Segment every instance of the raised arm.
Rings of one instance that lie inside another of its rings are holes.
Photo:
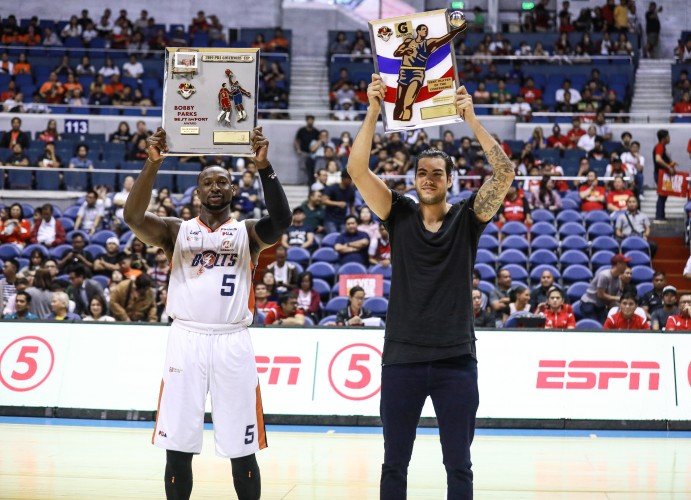
[[[259,253],[264,249],[274,245],[281,237],[292,221],[292,216],[286,195],[268,159],[269,140],[262,134],[262,127],[258,127],[253,130],[251,141],[253,150],[256,154],[255,161],[263,188],[266,207],[269,214],[259,220],[253,219],[245,221],[251,241],[251,248],[253,260],[257,259]]]
[[[434,51],[451,41],[456,36],[465,30],[467,25],[465,22],[463,25],[450,31],[450,32],[443,36],[438,38],[429,39],[427,46],[430,51]]]
[[[372,74],[372,81],[369,85],[367,91],[369,106],[363,123],[355,139],[348,159],[347,170],[369,208],[382,220],[386,220],[390,214],[392,199],[391,191],[384,182],[369,169],[371,146],[376,126],[377,120],[381,110],[381,101],[385,98],[386,87],[379,74]]]
[[[478,219],[483,222],[487,222],[493,218],[502,204],[515,176],[514,165],[497,142],[492,137],[475,115],[472,100],[465,87],[461,85],[456,94],[456,106],[461,117],[466,121],[478,140],[493,171],[493,175],[480,187],[475,199],[473,208]]]
[[[156,175],[164,159],[161,153],[167,151],[165,131],[159,127],[155,133],[147,139],[147,149],[148,157],[127,198],[124,208],[124,218],[126,223],[137,237],[145,243],[162,248],[171,262],[176,237],[181,223],[181,219],[170,217],[162,217],[147,211],[150,201]]]

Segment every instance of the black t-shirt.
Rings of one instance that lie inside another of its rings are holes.
[[[334,206],[326,206],[325,211],[325,219],[337,223],[344,223],[345,221],[349,206],[353,205],[355,198],[355,189],[350,185],[345,188],[341,188],[340,184],[335,184],[326,187],[323,192],[331,201],[346,201],[346,208],[342,208]]]
[[[311,130],[306,127],[301,127],[296,134],[296,138],[299,144],[300,150],[304,152],[309,152],[309,146],[312,141],[318,140],[319,136],[319,132],[314,126]]]
[[[308,227],[302,226],[296,226],[292,225],[286,230],[285,234],[287,235],[288,240],[287,242],[289,246],[297,246],[299,247],[306,243],[308,233],[311,232]]]
[[[645,17],[646,19],[646,33],[660,33],[661,29],[661,24],[656,14],[654,13],[647,12]]]
[[[392,281],[386,325],[383,364],[424,362],[475,354],[474,317],[472,303],[472,275],[480,236],[487,224],[478,221],[472,208],[475,196],[451,206],[440,228],[435,234],[424,227],[418,204],[409,198],[392,190],[392,206],[390,215],[384,223],[390,234],[392,262]]]

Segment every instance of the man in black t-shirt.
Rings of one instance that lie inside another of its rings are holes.
[[[349,155],[348,170],[367,205],[385,224],[390,234],[392,279],[384,342],[380,409],[383,426],[385,453],[379,496],[383,500],[406,498],[408,465],[411,457],[418,422],[427,396],[432,398],[438,422],[447,476],[448,498],[469,500],[473,494],[470,448],[474,434],[478,396],[472,292],[473,269],[480,235],[501,206],[515,175],[512,162],[475,116],[471,97],[463,86],[457,91],[455,104],[459,115],[473,131],[494,171],[474,196],[453,205],[447,204],[447,193],[452,183],[453,159],[441,151],[430,149],[419,154],[415,168],[414,186],[420,203],[389,189],[368,167],[372,140],[386,89],[380,75],[374,74],[368,89],[369,109]]]
[[[310,185],[314,180],[314,161],[311,157],[310,144],[319,139],[319,131],[314,126],[315,117],[311,115],[306,115],[306,125],[297,131],[294,142],[294,148],[300,160],[300,167],[306,171],[307,177],[307,184]]]
[[[342,232],[345,227],[345,221],[347,214],[352,212],[353,205],[355,200],[355,190],[352,186],[352,182],[350,177],[347,172],[343,172],[340,183],[328,186],[324,190],[322,194],[322,202],[325,207],[324,225],[327,234],[334,232]]]

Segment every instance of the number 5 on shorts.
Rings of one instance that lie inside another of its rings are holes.
[[[245,444],[250,444],[254,442],[255,432],[254,434],[254,429],[255,425],[253,423],[252,425],[248,425],[246,429],[245,440],[244,439]]]
[[[223,296],[233,296],[235,289],[235,284],[233,281],[237,276],[228,274],[223,276],[222,281],[222,287],[220,293]]]

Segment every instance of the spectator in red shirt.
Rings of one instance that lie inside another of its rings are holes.
[[[670,316],[667,321],[665,328],[665,331],[691,331],[691,294],[682,294],[679,300],[679,306],[680,314]]]
[[[674,104],[673,111],[675,113],[691,113],[691,94],[688,92],[684,92],[680,101],[679,101]]]
[[[556,123],[553,127],[553,134],[547,138],[547,146],[550,148],[560,149],[562,150],[568,148],[570,144],[570,139],[566,136],[561,134],[561,127]]]
[[[511,186],[503,203],[499,210],[499,220],[502,224],[507,222],[514,221],[522,222],[528,225],[532,224],[532,220],[530,216],[530,207],[525,197],[519,196],[517,188],[515,186]]]
[[[22,248],[29,242],[31,229],[29,220],[24,218],[22,206],[18,203],[13,203],[9,209],[9,218],[4,221],[0,221],[0,244],[13,243]]]
[[[320,295],[313,287],[313,276],[311,272],[303,272],[298,277],[298,287],[291,294],[298,300],[297,307],[302,310],[314,321],[316,321],[318,317],[320,309]]]
[[[671,141],[668,130],[662,129],[657,131],[658,142],[654,148],[653,154],[654,164],[654,177],[656,184],[659,183],[659,172],[662,171],[672,175],[676,173],[677,162],[673,161],[667,152],[666,147]],[[658,196],[656,208],[656,220],[666,220],[665,208],[667,196]]]
[[[633,192],[627,188],[625,183],[621,175],[616,175],[613,184],[613,189],[608,192],[606,196],[607,206],[607,210],[610,212],[618,212],[627,209],[627,202],[629,198],[634,196]]]
[[[581,185],[579,189],[579,195],[582,201],[581,208],[582,211],[605,210],[606,192],[605,187],[599,184],[597,174],[595,171],[591,170],[587,173],[587,181]]]
[[[581,119],[578,117],[574,117],[572,120],[572,127],[566,135],[569,141],[568,148],[576,148],[580,137],[586,134],[586,131],[581,128]]]
[[[254,288],[255,304],[255,309],[265,315],[270,311],[278,307],[278,304],[274,301],[269,300],[269,293],[267,285],[261,282],[255,284]]]
[[[525,84],[520,90],[520,94],[524,99],[525,102],[529,104],[533,103],[537,99],[542,99],[542,90],[534,86],[534,80],[529,77],[526,80]]]
[[[305,315],[301,308],[297,307],[298,299],[288,292],[280,297],[278,306],[274,309],[269,310],[265,317],[264,324],[267,325],[272,325],[272,324],[288,326],[302,326],[305,322]]]
[[[39,243],[47,247],[54,247],[65,243],[66,239],[66,234],[61,222],[53,217],[53,208],[51,204],[47,203],[41,207],[41,218],[37,220],[31,230],[30,242],[33,244]]]
[[[575,329],[576,325],[575,317],[570,307],[564,304],[564,296],[562,290],[556,287],[552,287],[548,292],[547,297],[547,304],[542,307],[539,311],[546,318],[545,329]]]
[[[609,330],[646,330],[650,329],[650,325],[646,319],[634,313],[638,304],[636,294],[632,292],[626,292],[621,295],[620,302],[619,311],[607,318],[604,324],[604,329]]]

